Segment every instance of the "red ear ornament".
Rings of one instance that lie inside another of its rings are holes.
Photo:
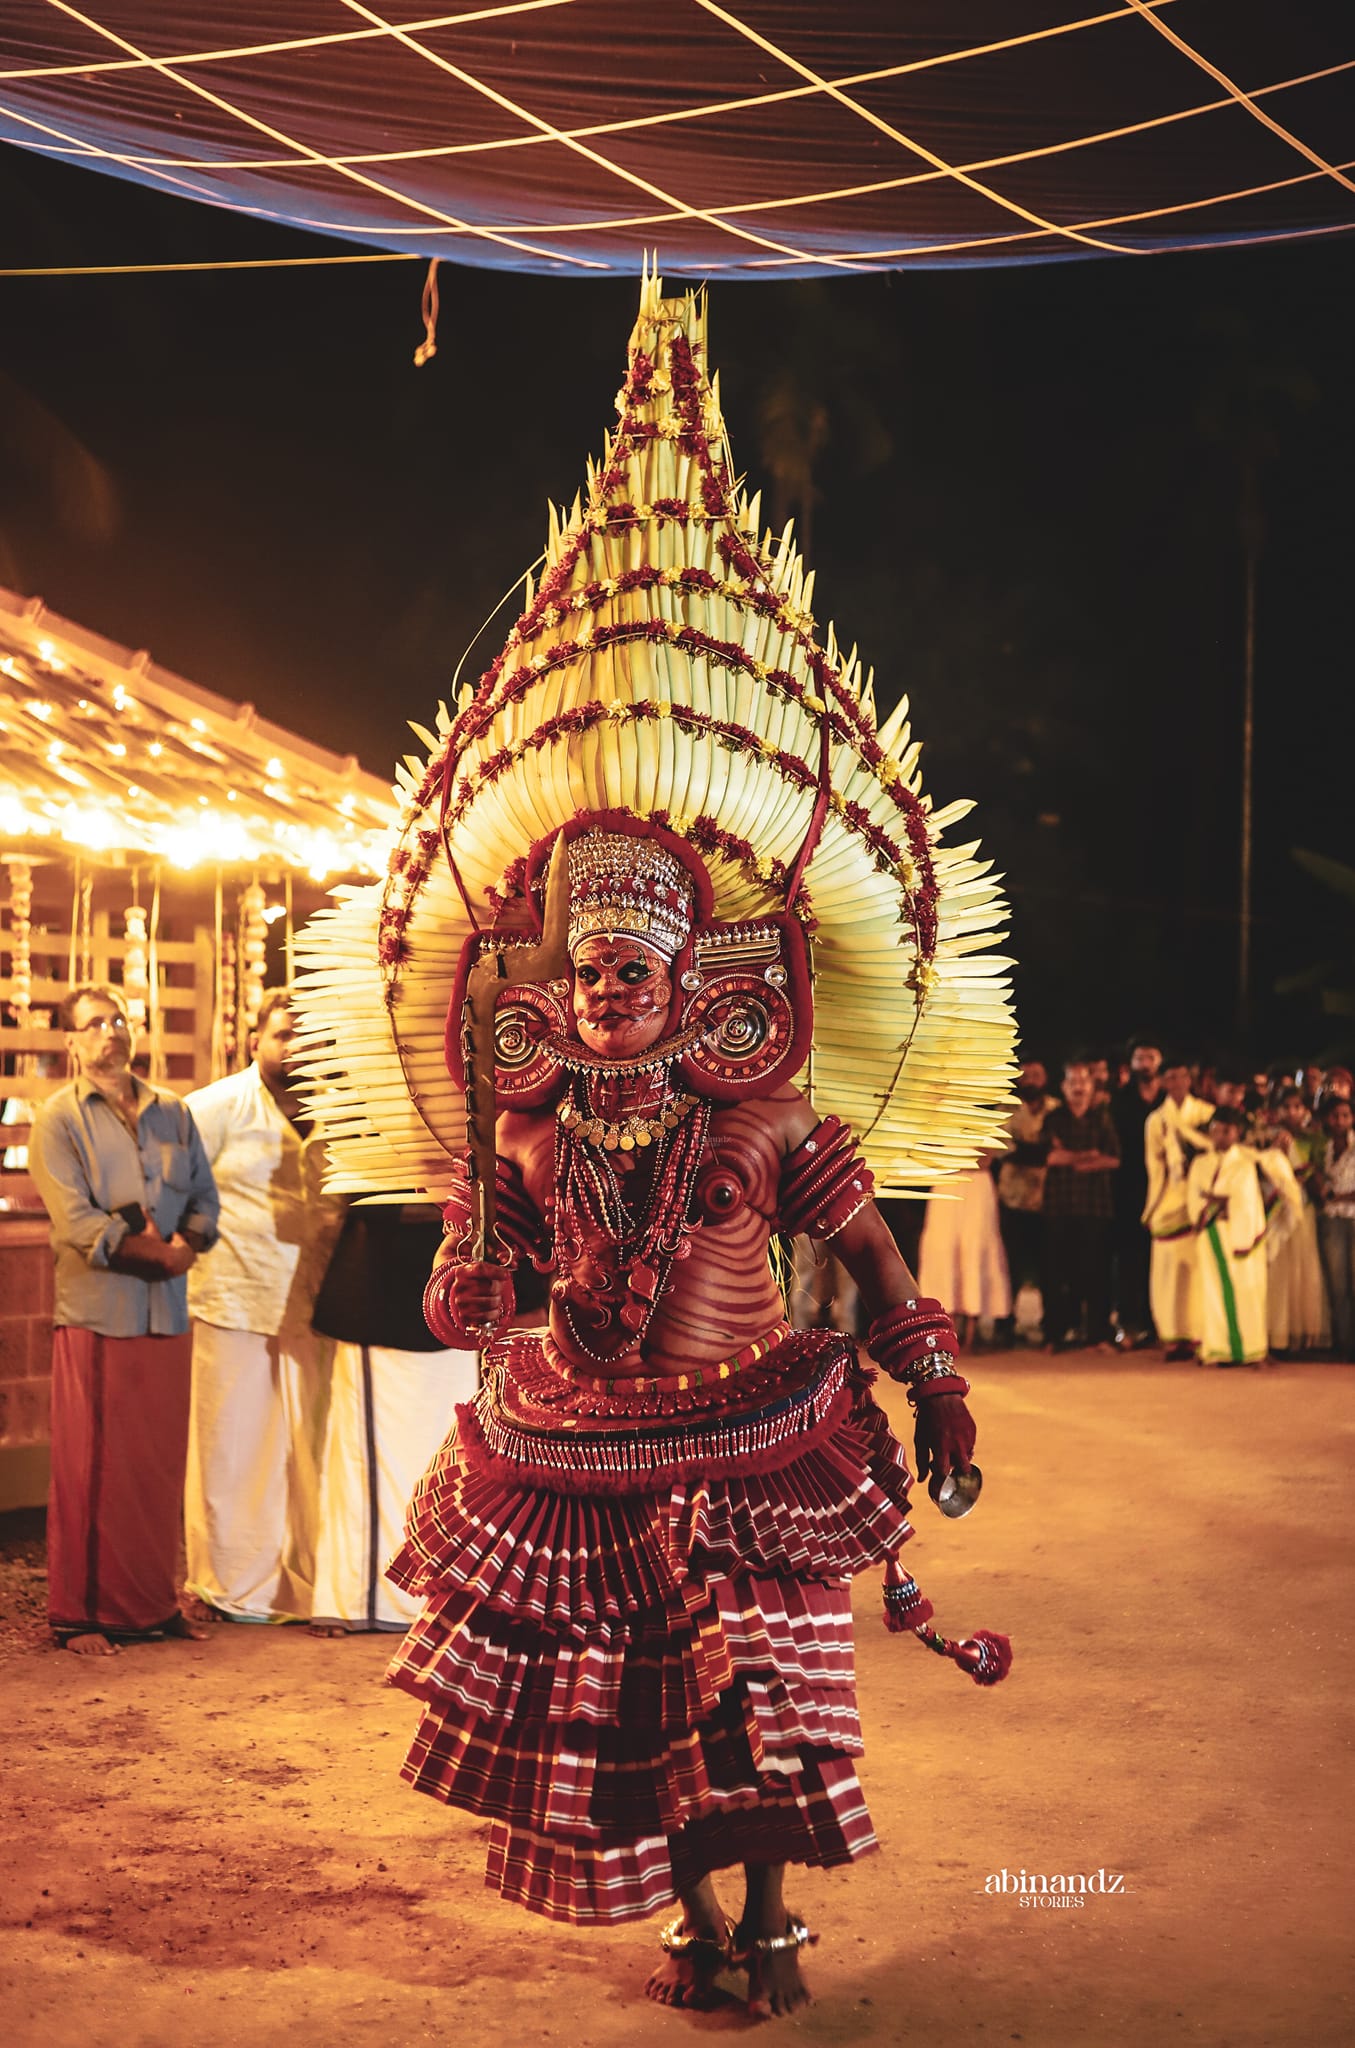
[[[812,1000],[804,935],[795,921],[776,916],[734,924],[709,925],[695,933],[679,979],[685,998],[679,1022],[682,1032],[700,1026],[702,1036],[682,1057],[679,1068],[687,1082],[699,1092],[722,1101],[760,1095],[793,1078],[806,1060],[812,1036]]]
[[[559,1064],[549,1051],[548,1038],[566,1036],[569,1028],[568,982],[514,982],[510,976],[513,947],[511,940],[501,955],[505,978],[495,1004],[495,1093],[499,1108],[522,1109],[544,1106],[559,1092],[563,1078]],[[455,978],[445,1026],[444,1055],[450,1078],[461,1089],[466,1085],[461,1043],[461,1025],[468,973],[486,944],[503,945],[502,935],[475,933],[465,942]]]

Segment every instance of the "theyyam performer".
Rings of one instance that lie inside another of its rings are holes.
[[[947,1640],[898,1555],[909,1536],[909,1472],[854,1345],[832,1331],[793,1332],[768,1252],[778,1232],[829,1244],[858,1285],[871,1318],[867,1350],[915,1404],[918,1472],[950,1509],[973,1497],[975,1434],[945,1312],[919,1296],[871,1194],[929,1190],[1000,1141],[1013,1044],[1004,960],[989,950],[1003,911],[986,864],[941,836],[968,806],[937,814],[920,791],[905,702],[877,728],[871,679],[813,631],[811,592],[789,533],[758,539],[758,507],[736,490],[697,297],[667,300],[646,274],[615,431],[570,513],[552,517],[544,570],[503,652],[405,776],[406,812],[384,885],[346,895],[303,936],[302,1004],[312,1043],[313,1100],[341,1189],[439,1195],[447,1230],[424,1302],[435,1335],[483,1351],[483,1385],[418,1487],[390,1578],[424,1602],[390,1672],[424,1707],[403,1775],[417,1788],[489,1821],[488,1883],[551,1920],[616,1923],[678,1903],[647,1991],[661,2003],[703,2003],[722,1969],[746,1968],[751,2013],[786,2013],[806,2000],[799,1950],[811,1936],[782,1898],[785,1864],[841,1865],[876,1846],[859,1783],[849,1581],[866,1566],[885,1566],[885,1618],[991,1685],[1010,1661],[1004,1637]],[[547,1279],[548,1328],[515,1331],[514,1271]],[[731,1925],[712,1876],[741,1863],[745,1897]]]

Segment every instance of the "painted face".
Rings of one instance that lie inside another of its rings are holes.
[[[632,938],[601,934],[581,941],[574,954],[573,1010],[580,1039],[591,1050],[610,1059],[626,1059],[642,1053],[662,1036],[672,998],[672,983],[667,963],[657,951]]]

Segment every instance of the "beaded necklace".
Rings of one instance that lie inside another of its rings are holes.
[[[573,1122],[557,1119],[555,1153],[557,1255],[563,1265],[597,1254],[600,1242],[617,1253],[612,1272],[625,1289],[617,1309],[602,1297],[616,1289],[594,1290],[590,1306],[599,1326],[594,1334],[608,1347],[599,1349],[580,1334],[566,1282],[557,1282],[556,1297],[577,1350],[603,1364],[636,1348],[667,1286],[673,1261],[686,1256],[696,1169],[706,1146],[713,1105],[706,1098],[685,1098],[680,1116],[671,1100],[661,1104],[650,1144],[624,1156],[636,1164],[625,1174],[618,1171],[613,1151],[584,1135],[584,1126],[597,1123],[582,1075],[571,1082]]]

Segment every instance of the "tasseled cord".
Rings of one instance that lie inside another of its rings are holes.
[[[951,1660],[980,1686],[999,1684],[1012,1668],[1012,1651],[1009,1637],[986,1630],[978,1630],[972,1638],[951,1641],[930,1625],[932,1606],[895,1555],[886,1566],[884,1593],[884,1626],[892,1633],[914,1633],[922,1645]]]
[[[413,359],[415,366],[423,368],[437,353],[436,336],[439,312],[438,274],[439,258],[432,258],[430,262],[423,289],[421,311],[425,332],[425,338],[416,349]]]

